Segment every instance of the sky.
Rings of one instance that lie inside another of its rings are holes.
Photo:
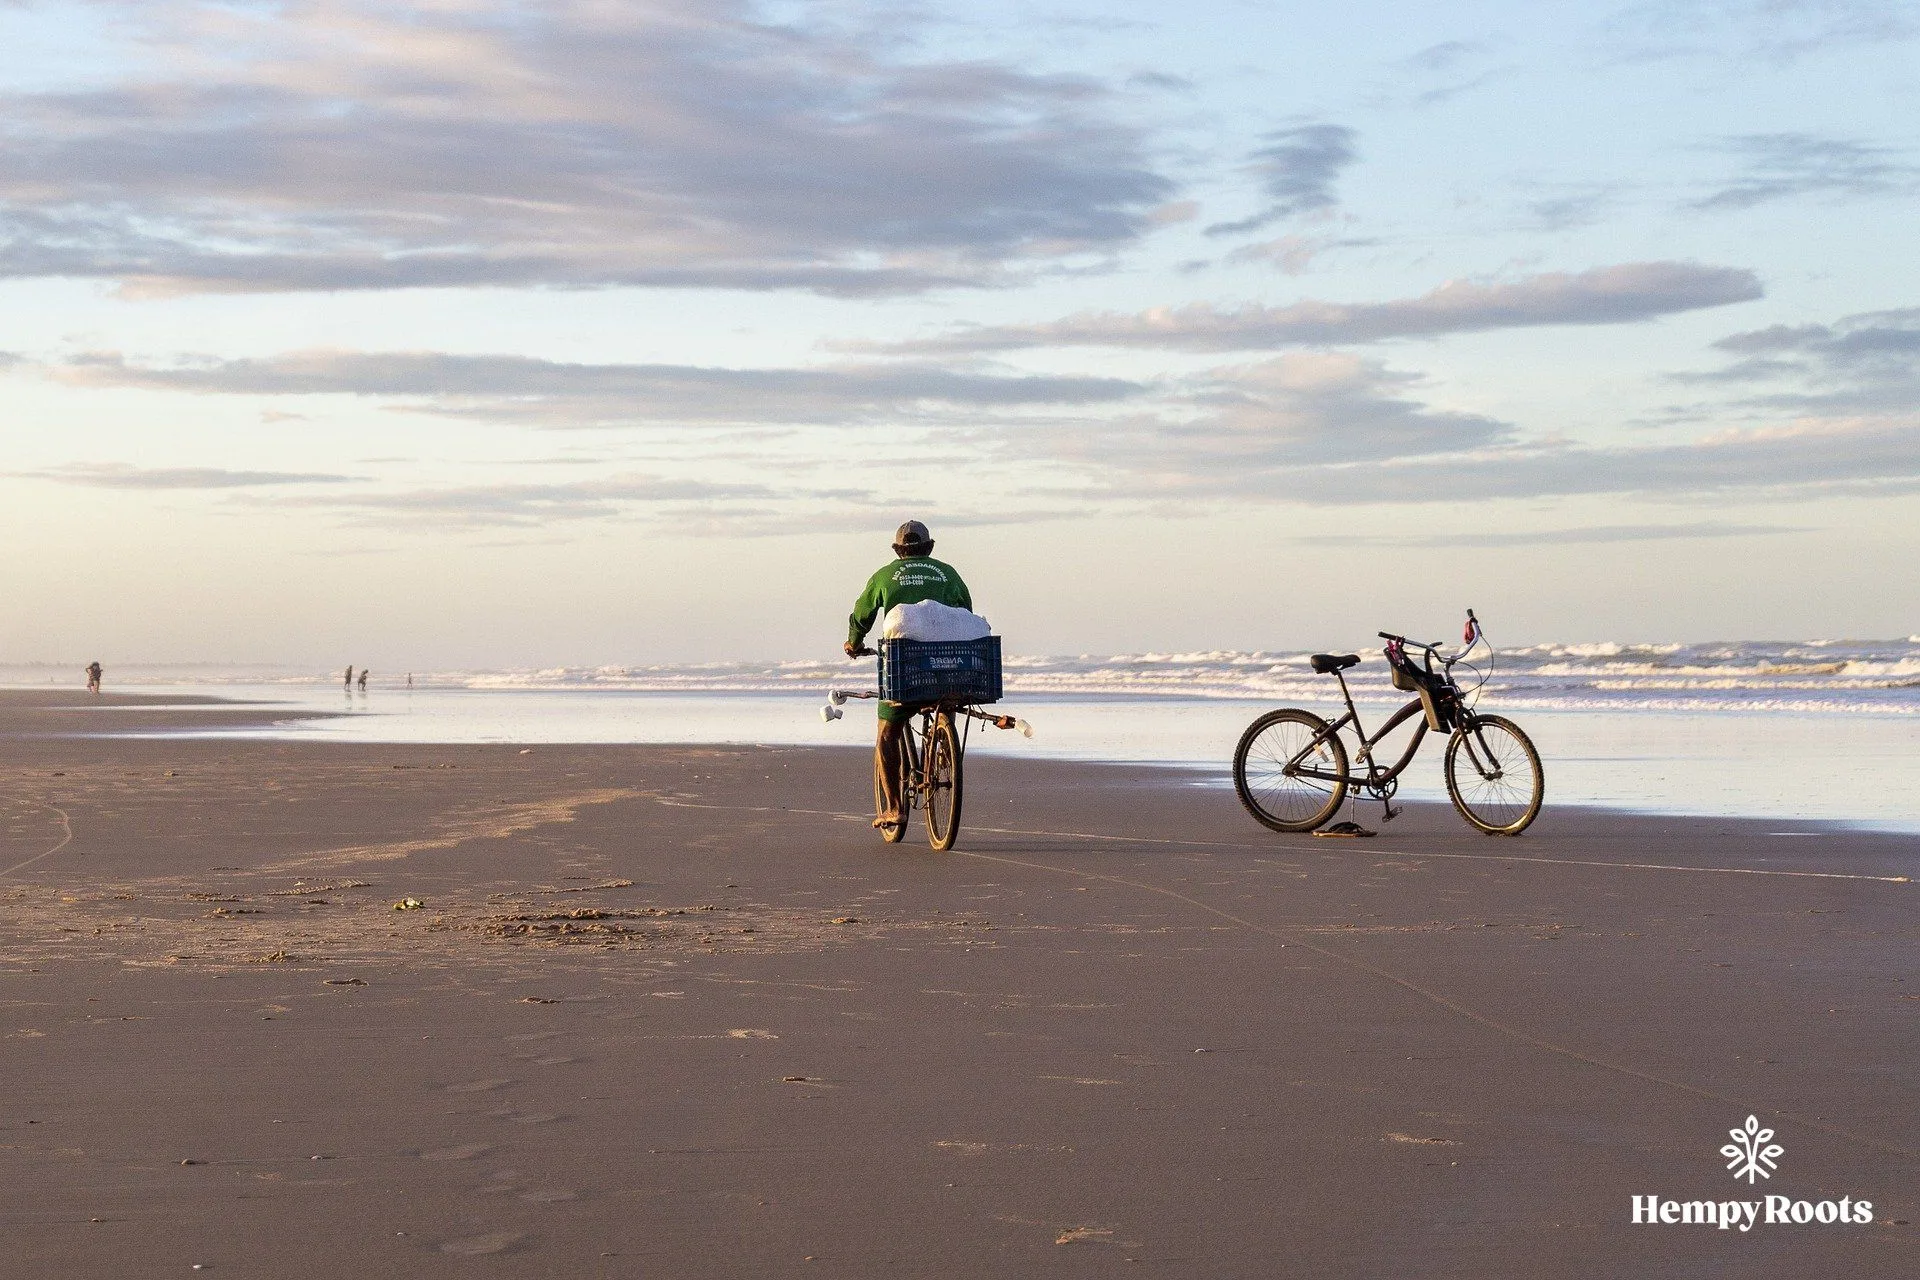
[[[742,3],[731,0],[331,0],[0,4],[0,661],[274,662],[419,670],[815,657],[838,649],[847,610],[903,519],[922,519],[1015,653],[1351,649],[1383,629],[1439,637],[1473,606],[1497,643],[1905,636],[1920,630],[1920,305],[1920,4],[1843,0],[1654,0],[1644,3]]]

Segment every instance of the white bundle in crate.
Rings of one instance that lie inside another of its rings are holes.
[[[910,604],[896,605],[887,612],[883,620],[881,634],[882,639],[902,639],[924,642],[963,641],[982,639],[992,633],[987,619],[970,611],[929,600]]]

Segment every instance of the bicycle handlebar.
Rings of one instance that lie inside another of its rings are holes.
[[[1035,735],[1032,726],[1024,719],[1009,715],[996,715],[983,712],[974,707],[965,705],[952,708],[961,715],[985,721],[1001,729],[1018,730],[1024,737],[1031,738]],[[871,700],[880,698],[880,694],[873,690],[836,690],[830,690],[828,703],[821,708],[822,719],[829,723],[843,718],[844,713],[841,708],[847,699]]]

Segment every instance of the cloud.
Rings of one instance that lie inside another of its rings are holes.
[[[1530,230],[1559,231],[1594,224],[1619,195],[1617,186],[1609,184],[1593,184],[1582,186],[1564,185],[1550,189],[1525,201],[1525,227]]]
[[[1691,56],[1749,59],[1781,64],[1851,46],[1901,42],[1920,34],[1911,4],[1901,0],[1649,0],[1622,11],[1609,22],[1628,61],[1649,61]]]
[[[128,464],[110,463],[106,464],[76,464],[39,471],[7,473],[18,478],[42,479],[70,485],[127,490],[209,490],[298,485],[330,485],[352,482],[362,477],[336,474],[307,472],[244,471],[215,468],[140,468]]]
[[[896,344],[887,349],[901,353],[968,352],[1056,346],[1118,346],[1190,351],[1222,351],[1349,343],[1534,326],[1614,324],[1757,299],[1764,293],[1758,277],[1750,270],[1675,262],[1644,262],[1609,266],[1578,273],[1548,273],[1499,284],[1454,280],[1420,297],[1386,302],[1347,304],[1305,301],[1282,307],[1249,305],[1228,310],[1205,302],[1132,314],[1084,313],[1046,324],[962,328],[937,337]]]
[[[1410,70],[1428,73],[1444,73],[1456,69],[1461,63],[1476,57],[1487,50],[1484,43],[1453,40],[1430,45],[1403,60],[1402,66]]]
[[[1288,216],[1325,210],[1337,203],[1333,187],[1340,174],[1356,160],[1355,131],[1342,125],[1314,124],[1268,133],[1265,146],[1253,151],[1245,168],[1256,176],[1270,203],[1264,211],[1242,220],[1215,224],[1205,228],[1208,236],[1238,234],[1256,230]]]
[[[1606,448],[1587,445],[1520,446],[1479,456],[1402,460],[1352,476],[1344,501],[1407,502],[1606,494],[1699,495],[1760,491],[1813,493],[1890,487],[1905,492],[1920,484],[1920,426],[1871,422],[1814,422],[1807,425],[1723,433],[1687,443]]]
[[[1920,168],[1899,158],[1898,151],[1850,140],[1799,133],[1777,133],[1731,138],[1723,148],[1745,160],[1742,172],[1717,191],[1693,203],[1701,210],[1746,209],[1768,202],[1801,196],[1866,197],[1908,193],[1920,186]]]
[[[853,295],[1001,284],[1134,241],[1174,188],[1148,166],[1142,133],[1121,121],[1115,91],[1081,77],[1029,74],[993,62],[894,59],[906,33],[853,32],[824,21],[784,24],[762,16],[747,0],[665,0],[617,5],[581,0],[528,5],[505,0],[297,0],[277,6],[214,6],[162,0],[125,13],[144,28],[123,52],[146,60],[124,80],[82,89],[0,95],[0,275],[114,278],[133,291],[335,290],[409,287],[638,285],[810,290]]]
[[[1577,545],[1778,535],[1808,532],[1807,527],[1703,522],[1683,525],[1617,525],[1538,530],[1376,536],[1346,533],[1314,536],[1296,539],[1309,544],[1382,546],[1387,547],[1529,547],[1539,545]]]
[[[800,532],[892,529],[900,518],[899,500],[862,489],[826,489],[752,483],[721,483],[639,474],[625,474],[570,482],[536,483],[514,482],[274,498],[270,503],[275,511],[298,508],[334,515],[351,524],[378,527],[423,527],[466,529],[539,529],[607,519],[653,523],[679,536],[745,538],[790,536]],[[939,529],[993,525],[1016,525],[1082,514],[1083,509],[1009,504],[1027,495],[1002,492],[988,505],[972,510],[956,495],[917,500],[913,509]]]
[[[1394,453],[1395,432],[1390,428],[1359,435],[1380,457],[1342,446],[1348,430],[1343,412],[1355,407],[1335,402],[1292,422],[1275,448],[1262,450],[1256,437],[1237,450],[1227,425],[1122,429],[1096,438],[1055,441],[1054,452],[1071,465],[1099,462],[1108,498],[1175,501],[1188,510],[1201,500],[1239,499],[1325,505],[1424,504],[1618,494],[1654,497],[1773,494],[1785,497],[1920,490],[1920,424],[1867,421],[1815,422],[1800,426],[1726,433],[1685,443],[1618,447],[1517,440],[1494,424],[1427,411],[1417,404],[1402,404],[1398,434],[1408,445]],[[1477,429],[1492,441],[1487,447],[1451,446],[1450,437],[1471,437]],[[1310,444],[1317,436],[1327,443],[1317,458]]]
[[[1259,496],[1300,470],[1467,451],[1492,446],[1512,436],[1508,425],[1479,415],[1433,410],[1408,396],[1420,379],[1347,354],[1291,353],[1253,364],[1217,369],[1187,385],[1182,396],[1167,403],[1167,413],[1016,432],[1003,440],[1016,452],[1046,456],[1089,471],[1117,494],[1164,497],[1188,493],[1242,492]]]
[[[574,364],[513,355],[457,355],[425,352],[373,353],[322,350],[257,359],[201,359],[169,366],[135,365],[116,354],[86,354],[56,368],[59,376],[74,384],[265,396],[337,394],[419,400],[428,411],[558,426],[613,425],[644,423],[847,423],[1048,407],[1082,407],[1122,401],[1142,393],[1143,385],[1126,379],[1061,375],[1008,375],[910,363],[801,368],[728,368],[651,364]]]
[[[1378,239],[1289,234],[1269,241],[1242,246],[1225,255],[1228,263],[1266,262],[1290,277],[1304,274],[1318,257],[1338,248],[1368,247],[1380,244]]]
[[[1720,431],[1687,439],[1606,443],[1526,434],[1511,423],[1423,402],[1421,378],[1348,353],[1293,353],[1167,385],[1151,411],[1076,424],[1006,427],[982,434],[984,446],[1029,459],[1047,459],[1089,482],[1088,501],[1143,502],[1191,512],[1222,501],[1290,502],[1314,505],[1428,504],[1608,495],[1690,499],[1731,495],[1797,498],[1837,493],[1901,493],[1920,490],[1920,420],[1911,397],[1902,413],[1808,416],[1765,427]],[[1743,335],[1747,347],[1819,346],[1823,337],[1797,330]],[[1861,343],[1867,351],[1885,350],[1887,342]]]
[[[1731,335],[1713,344],[1716,349],[1740,358],[1720,371],[1679,375],[1675,380],[1688,383],[1762,386],[1768,383],[1791,383],[1789,390],[1757,391],[1741,403],[1802,413],[1906,415],[1920,405],[1920,307],[1851,315],[1829,324],[1778,325]]]
[[[510,483],[319,496],[280,497],[273,500],[274,509],[300,507],[344,514],[362,523],[412,523],[528,527],[563,521],[602,519],[625,515],[635,506],[669,503],[708,504],[716,501],[769,499],[777,492],[757,483],[724,484],[640,475],[623,475],[564,483]]]

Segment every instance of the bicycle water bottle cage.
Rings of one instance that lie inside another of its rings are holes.
[[[1310,657],[1311,668],[1318,674],[1328,674],[1360,664],[1360,658],[1353,654],[1343,655],[1315,654]]]

